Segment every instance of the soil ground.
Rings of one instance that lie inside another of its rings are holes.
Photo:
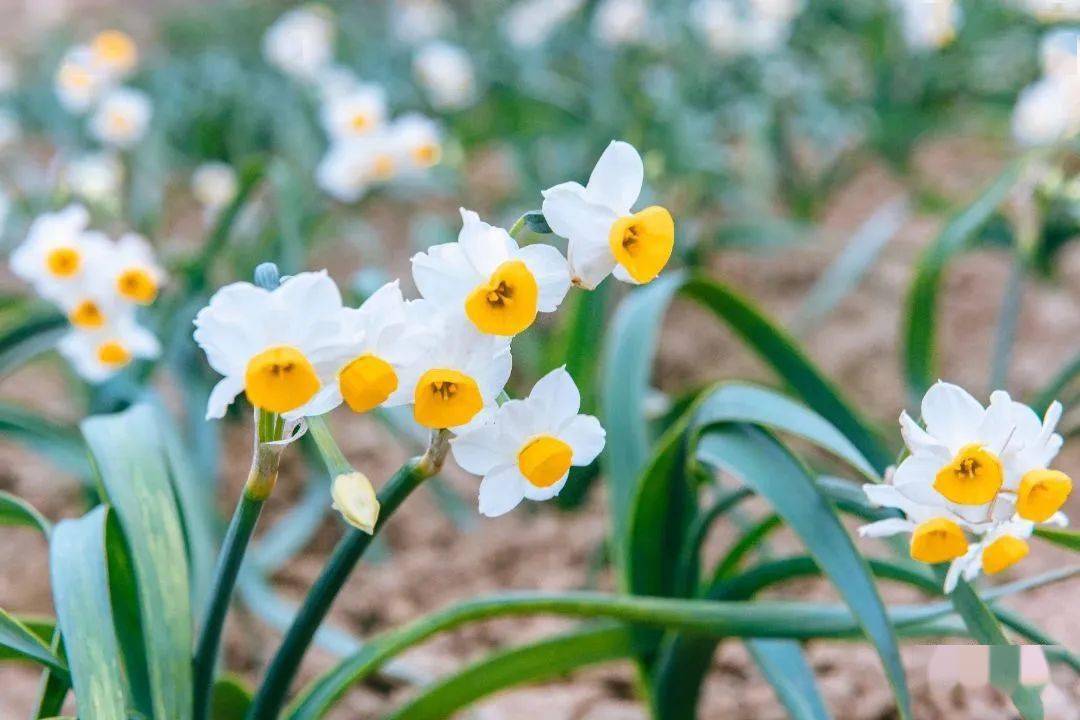
[[[582,511],[561,514],[552,505],[524,507],[497,520],[475,517],[464,531],[449,521],[430,492],[420,492],[385,530],[389,560],[360,566],[333,610],[332,621],[363,638],[459,600],[505,589],[613,588],[610,571],[593,572],[606,529],[603,492],[596,492]],[[905,402],[900,379],[898,336],[903,300],[916,257],[940,226],[940,218],[917,215],[908,221],[862,284],[806,340],[809,354],[875,419],[894,432],[896,415]],[[855,227],[883,203],[905,192],[895,177],[881,167],[869,167],[853,178],[829,206],[817,240],[776,254],[724,251],[713,266],[714,275],[749,295],[782,321],[792,318],[810,286],[836,256]],[[983,393],[1000,293],[1009,269],[1006,257],[988,252],[963,257],[948,274],[941,330],[942,376]],[[1020,395],[1040,386],[1080,347],[1080,244],[1063,253],[1058,280],[1026,287],[1009,389]],[[554,720],[635,720],[647,717],[635,697],[634,670],[626,663],[585,671],[543,685],[500,693],[460,716],[496,720],[542,717]],[[695,307],[679,305],[666,322],[656,374],[657,385],[668,391],[719,378],[767,378],[767,374],[732,338]],[[831,711],[842,720],[884,720],[894,717],[885,681],[873,651],[853,643],[811,642],[807,652]],[[498,648],[519,644],[572,626],[568,622],[544,618],[488,621],[437,637],[402,657],[410,670],[432,677],[447,673]],[[724,642],[715,656],[699,714],[704,719],[769,720],[786,716],[739,642]],[[31,532],[5,531],[0,546],[0,607],[16,613],[51,613],[44,543]],[[1003,720],[1011,716],[1001,699],[988,692],[945,689],[927,680],[932,646],[908,644],[903,652],[920,720]],[[0,441],[0,488],[27,498],[52,519],[79,514],[84,503],[77,484],[31,454]],[[927,143],[915,166],[928,183],[953,199],[970,199],[1002,163],[983,143],[968,140]],[[349,459],[379,484],[407,454],[375,422],[339,415],[333,421]],[[1080,589],[1080,579],[1006,601],[1074,650],[1080,650],[1080,616],[1069,608]],[[51,362],[40,362],[0,381],[0,398],[33,406],[55,417],[73,420],[69,395]],[[225,656],[229,667],[254,680],[277,643],[277,635],[249,617],[230,621]],[[277,589],[288,598],[301,598],[339,534],[339,523],[329,515],[313,541],[273,579]],[[410,687],[382,682],[356,688],[336,709],[333,718],[378,717],[412,693]],[[0,667],[0,719],[25,717],[37,686],[37,673],[28,667]],[[1054,670],[1055,687],[1048,700],[1048,717],[1064,720],[1080,718],[1080,679],[1066,671]],[[248,429],[238,427],[229,438],[243,450],[223,463],[222,509],[226,511],[247,468]],[[1032,575],[1069,562],[1068,556],[1038,542],[1031,556],[1002,580]],[[296,464],[285,467],[279,490],[268,506],[266,528],[295,501]],[[833,595],[821,582],[803,582],[785,587],[777,596],[828,599]],[[450,468],[445,479],[471,505],[475,502],[476,481]],[[736,528],[721,523],[710,538],[709,550],[714,556],[730,543]],[[1057,465],[1075,477],[1080,476],[1080,444],[1072,443]],[[303,668],[306,679],[331,665],[332,656],[315,651]],[[909,591],[885,585],[889,600],[917,601]],[[773,541],[777,551],[796,549],[792,539],[781,534]],[[1080,518],[1080,495],[1071,502],[1072,516]]]

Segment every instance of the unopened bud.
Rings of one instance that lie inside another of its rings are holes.
[[[380,508],[373,486],[363,473],[353,472],[339,475],[334,479],[331,490],[334,509],[341,513],[346,522],[358,529],[369,534],[373,534]]]

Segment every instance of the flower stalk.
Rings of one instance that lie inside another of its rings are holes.
[[[257,430],[251,468],[243,492],[235,510],[223,543],[207,608],[193,662],[194,720],[206,720],[209,716],[212,685],[224,621],[243,559],[252,536],[264,503],[271,493],[276,483],[280,458],[285,446],[281,441],[284,431],[284,422],[278,414],[257,410],[256,415]]]
[[[449,447],[449,432],[445,430],[433,431],[428,448],[424,455],[406,462],[380,490],[377,497],[381,510],[372,534],[351,527],[340,541],[309,592],[269,666],[247,715],[249,719],[276,717],[280,711],[293,678],[315,634],[353,569],[377,534],[405,499],[427,479],[438,473],[444,463]]]

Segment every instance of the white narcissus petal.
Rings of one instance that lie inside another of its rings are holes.
[[[564,184],[545,191],[542,212],[554,232],[568,239],[568,260],[573,281],[588,289],[595,288],[617,265],[610,248],[609,233],[618,216],[612,210],[588,201],[580,190]]]
[[[603,450],[606,438],[606,432],[597,418],[589,415],[577,415],[561,428],[560,437],[571,446],[573,452],[572,459],[572,464],[576,466],[584,466],[590,464]]]
[[[566,484],[568,479],[568,474],[550,486],[544,487],[537,487],[526,481],[524,483],[523,487],[525,498],[534,501],[546,501],[558,495]]]
[[[326,414],[339,406],[343,401],[338,382],[327,382],[309,402],[295,410],[281,414],[287,420],[295,420],[306,417],[314,417]]]
[[[244,389],[244,381],[242,376],[226,376],[216,383],[208,399],[205,420],[223,419],[228,407]]]
[[[875,538],[887,537],[906,532],[910,532],[914,530],[915,524],[908,520],[900,518],[889,518],[865,525],[858,528],[859,537]]]
[[[458,243],[466,259],[482,280],[486,280],[495,270],[500,265],[511,258],[518,250],[517,244],[504,229],[493,226],[481,220],[476,212],[460,208],[463,225],[458,238]]]
[[[457,307],[474,287],[483,279],[469,263],[459,243],[455,242],[432,246],[424,253],[419,253],[412,258],[412,270],[414,282],[424,299],[432,302],[444,309]]]
[[[491,421],[457,437],[451,441],[451,449],[456,462],[464,471],[483,476],[500,466],[515,463],[514,450],[501,441],[500,436]]]
[[[991,395],[991,402],[985,411],[976,431],[977,440],[983,447],[1000,456],[1004,453],[1007,447],[1015,447],[1017,443],[1023,443],[1024,432],[1017,426],[1012,402],[1007,393],[997,391]],[[1036,434],[1039,426],[1036,419]]]
[[[579,412],[581,399],[580,393],[573,379],[563,366],[551,371],[536,382],[528,397],[537,403],[540,414],[544,416],[546,420],[556,426],[574,416]]]
[[[949,459],[949,451],[945,446],[928,433],[914,421],[907,412],[903,411],[900,416],[901,433],[907,446],[912,454],[942,456],[945,460]]]
[[[641,283],[630,275],[629,271],[625,267],[617,263],[612,271],[614,277],[621,282],[638,285]]]
[[[927,392],[922,401],[922,415],[928,432],[947,446],[955,454],[963,445],[976,441],[976,431],[983,418],[984,407],[961,387],[938,380]]]
[[[498,469],[482,479],[479,490],[479,512],[488,517],[496,517],[504,514],[515,508],[525,498],[525,487],[528,483],[521,474],[515,464]]]
[[[565,238],[578,231],[582,223],[580,221],[581,203],[587,203],[585,187],[576,182],[566,182],[554,186],[542,192],[543,200],[541,210],[546,222],[555,234]]]
[[[610,208],[618,215],[628,215],[632,206],[638,199],[644,179],[644,170],[641,157],[633,146],[623,141],[612,141],[601,156],[593,170],[586,187],[586,192],[590,200]]]
[[[499,351],[490,359],[485,358],[483,364],[479,366],[474,378],[477,382],[482,396],[486,404],[493,403],[506,386],[512,370],[512,359],[509,346]]]
[[[565,297],[570,287],[570,276],[567,262],[558,249],[552,246],[538,243],[524,247],[519,251],[518,256],[526,265],[537,281],[539,291],[538,298],[538,312],[555,312]]]
[[[264,342],[263,319],[259,317],[259,309],[266,300],[267,291],[248,283],[239,282],[222,287],[211,298],[208,305],[199,311],[195,319],[194,339],[206,354],[210,366],[221,375],[242,374],[250,355],[250,348]]]
[[[928,505],[944,505],[946,501],[932,486],[942,463],[931,457],[908,456],[897,468],[893,478],[893,486],[907,498],[918,503]]]

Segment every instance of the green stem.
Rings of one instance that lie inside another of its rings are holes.
[[[257,414],[257,443],[251,469],[242,495],[236,507],[223,543],[201,632],[193,660],[193,720],[206,720],[209,716],[213,681],[224,621],[242,563],[264,503],[275,485],[282,446],[268,444],[281,439],[283,431],[283,422],[279,415],[259,410]]]
[[[247,717],[251,720],[266,720],[277,717],[301,661],[319,627],[352,571],[372,540],[401,504],[423,481],[438,472],[446,453],[447,433],[443,431],[435,435],[427,453],[406,463],[395,474],[379,491],[380,514],[372,535],[351,527],[339,542],[323,570],[313,585],[268,667],[264,678],[252,702]]]

